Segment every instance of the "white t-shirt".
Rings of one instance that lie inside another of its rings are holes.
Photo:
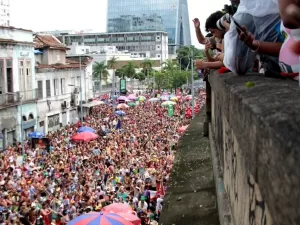
[[[143,206],[142,208],[142,203],[143,202],[139,201],[138,206],[139,209],[147,210],[148,208],[148,204],[145,202],[144,201]]]

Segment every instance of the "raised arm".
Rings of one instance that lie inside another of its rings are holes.
[[[242,42],[255,52],[259,53],[276,57],[280,56],[279,55],[282,44],[283,43],[277,42],[261,42],[255,39],[253,34],[247,31],[246,27],[241,27],[243,28],[243,32],[239,31],[239,37]]]
[[[202,33],[200,27],[200,22],[198,18],[195,18],[193,21],[194,25],[197,38],[199,43],[205,45],[207,42],[207,40]]]

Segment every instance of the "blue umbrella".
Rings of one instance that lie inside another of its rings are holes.
[[[28,135],[29,138],[43,138],[44,137],[44,133],[37,131],[35,131],[29,134]]]
[[[84,126],[85,127],[81,127],[76,131],[79,133],[86,132],[95,133],[95,130],[93,128]]]
[[[121,110],[119,110],[114,113],[119,116],[123,116],[127,114],[123,111]]]

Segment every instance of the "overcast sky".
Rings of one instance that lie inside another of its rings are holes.
[[[107,0],[87,0],[83,1],[77,0],[18,0],[11,0],[11,9],[10,13],[11,17],[11,25],[20,28],[30,29],[34,31],[65,30],[82,30],[91,29],[95,31],[102,32],[106,32],[106,16]],[[228,4],[230,0],[188,0],[191,29],[192,43],[198,47],[196,38],[193,26],[192,19],[196,17],[200,18],[202,30],[207,17],[214,11],[223,9],[224,4]],[[143,2],[147,0],[139,0]]]

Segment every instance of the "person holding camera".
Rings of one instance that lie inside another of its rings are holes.
[[[211,49],[215,49],[218,51],[214,53],[218,56],[219,52],[223,52],[223,46],[222,41],[224,37],[225,33],[225,31],[224,30],[220,30],[217,25],[218,21],[224,16],[224,12],[218,11],[213,13],[208,17],[206,21],[205,26],[207,32],[210,32],[211,36],[212,37],[204,37],[200,29],[200,23],[199,19],[196,18],[193,20],[196,31],[197,38],[199,42],[200,43],[204,45],[206,50],[206,55],[208,59],[208,61],[198,60],[196,60],[195,65],[196,69],[218,69],[223,66],[223,62],[218,59],[220,58],[215,58],[210,56],[209,51]]]

